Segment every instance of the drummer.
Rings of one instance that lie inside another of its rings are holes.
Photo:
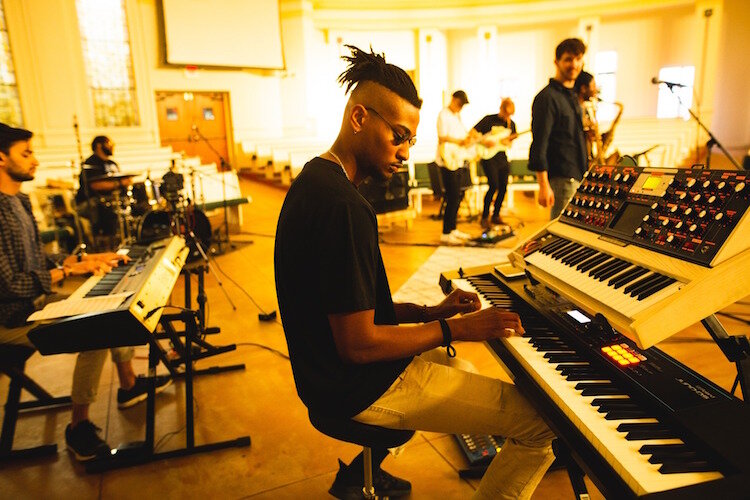
[[[114,143],[108,136],[95,136],[91,144],[93,154],[85,160],[82,166],[80,176],[81,187],[80,187],[76,197],[76,203],[85,203],[86,197],[84,179],[89,182],[98,177],[104,176],[111,173],[116,173],[120,171],[119,166],[111,158],[114,151]]]
[[[95,137],[91,143],[92,155],[85,160],[82,166],[79,179],[80,186],[76,196],[77,209],[81,217],[85,240],[89,243],[93,242],[93,233],[113,235],[117,224],[117,220],[113,213],[100,204],[96,192],[91,189],[91,182],[97,178],[114,173],[118,173],[120,169],[116,162],[111,159],[114,151],[114,143],[109,137],[101,135]],[[90,207],[87,199],[87,188],[91,203]]]

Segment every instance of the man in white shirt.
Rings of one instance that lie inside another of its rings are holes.
[[[446,162],[444,156],[446,152],[444,144],[448,143],[463,147],[468,146],[471,142],[467,129],[462,122],[460,116],[460,111],[469,101],[466,93],[461,89],[453,93],[450,104],[439,112],[437,123],[438,141],[438,150],[435,161],[441,168],[441,173],[445,189],[445,205],[442,234],[440,239],[441,243],[452,245],[461,245],[465,240],[470,239],[470,235],[457,230],[456,223],[461,194],[460,187],[461,178],[466,175],[462,162],[458,165]]]

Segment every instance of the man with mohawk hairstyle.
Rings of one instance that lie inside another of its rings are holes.
[[[368,176],[387,181],[409,156],[409,148],[415,143],[421,102],[411,78],[399,67],[386,63],[384,56],[349,46],[352,55],[343,57],[349,64],[338,80],[351,95],[346,106],[339,135],[329,150],[308,162],[290,188],[280,214],[275,241],[275,276],[278,300],[298,395],[311,412],[388,428],[474,434],[499,434],[507,437],[505,445],[489,467],[474,498],[529,498],[554,458],[550,446],[554,435],[514,385],[449,366],[449,357],[456,355],[451,341],[482,341],[524,332],[518,315],[495,308],[481,310],[478,296],[457,289],[436,306],[393,303],[379,247],[375,212],[355,188]],[[360,454],[348,467],[342,464],[330,493],[341,499],[362,493],[362,459]],[[409,493],[411,485],[379,469],[386,450],[374,450],[375,494],[395,496]],[[437,348],[445,346],[448,356]]]

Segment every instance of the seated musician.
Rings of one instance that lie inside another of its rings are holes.
[[[36,223],[32,215],[29,197],[20,191],[22,183],[33,179],[38,164],[31,147],[32,132],[0,123],[0,260],[0,343],[33,347],[26,335],[34,325],[25,321],[31,312],[41,307],[52,292],[51,285],[60,282],[67,276],[107,272],[120,261],[126,261],[127,257],[112,253],[92,254],[79,257],[70,256],[55,264],[53,257],[43,252]],[[86,460],[109,455],[110,447],[98,435],[99,429],[89,419],[89,405],[95,400],[103,367],[106,360],[106,349],[79,353],[73,376],[71,397],[73,402],[71,423],[67,426],[65,434],[67,446],[78,460]],[[118,408],[127,408],[145,399],[148,385],[145,378],[136,376],[131,362],[134,352],[132,347],[111,349],[111,356],[116,365],[120,383],[117,396]],[[163,390],[172,380],[168,377],[161,377],[157,381],[158,391]]]
[[[368,176],[384,182],[407,160],[419,120],[421,101],[409,76],[400,68],[386,62],[383,56],[350,47],[352,55],[345,58],[350,65],[338,80],[351,91],[337,139],[329,150],[308,162],[288,192],[280,214],[275,243],[275,275],[279,305],[298,394],[312,412],[388,428],[450,433],[499,434],[509,438],[487,471],[476,494],[476,498],[529,498],[554,458],[550,445],[554,435],[524,397],[511,384],[451,367],[439,346],[451,346],[451,341],[482,341],[524,332],[518,315],[496,308],[481,309],[476,294],[456,290],[436,306],[393,303],[378,242],[377,219],[370,205],[358,194],[357,187]],[[331,491],[352,491],[362,487],[361,455],[347,467],[342,465]],[[373,454],[376,495],[388,494],[388,485],[409,483],[384,475],[379,465],[386,454]]]
[[[75,198],[79,214],[90,221],[85,221],[84,232],[84,237],[92,243],[92,230],[98,234],[113,232],[117,224],[116,217],[99,204],[95,194],[91,189],[91,182],[97,178],[120,171],[118,164],[111,159],[114,152],[114,143],[108,136],[96,136],[91,143],[92,154],[82,163],[79,178],[80,186]],[[88,207],[89,198],[94,207]]]

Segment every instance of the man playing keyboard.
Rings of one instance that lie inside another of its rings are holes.
[[[457,290],[435,307],[393,303],[378,243],[377,220],[372,208],[355,189],[368,176],[386,182],[409,156],[409,147],[414,144],[421,100],[409,76],[399,67],[386,63],[383,56],[350,47],[349,66],[339,79],[351,92],[338,138],[328,151],[308,162],[288,192],[280,214],[275,245],[275,275],[279,305],[298,394],[312,412],[388,428],[452,433],[501,434],[508,440],[489,467],[476,493],[476,499],[528,499],[553,460],[550,442],[555,436],[513,384],[448,366],[445,356],[437,362],[436,349],[445,345],[452,354],[451,340],[480,341],[523,332],[519,315],[496,308],[481,310],[477,295]],[[352,485],[353,492],[361,492],[362,482]],[[349,472],[341,470],[334,486]],[[387,494],[375,484],[376,495]],[[373,461],[376,467],[384,455]]]
[[[127,257],[111,253],[93,254],[55,259],[43,252],[36,222],[33,217],[28,196],[20,191],[22,183],[33,179],[38,162],[35,157],[31,145],[32,132],[0,123],[0,343],[33,347],[26,335],[34,325],[25,320],[35,310],[41,308],[52,293],[51,285],[62,281],[68,275],[104,274],[121,261],[127,261]],[[106,358],[106,350],[80,352],[74,369],[71,397],[73,402],[71,423],[67,426],[65,435],[67,446],[79,461],[108,456],[110,448],[98,435],[99,429],[89,419],[89,406],[96,398],[100,378]],[[119,409],[126,408],[146,399],[147,379],[135,375],[132,364],[133,347],[111,349],[111,356],[116,365],[120,384],[117,397]],[[157,378],[157,391],[163,390],[172,380],[167,377]]]

